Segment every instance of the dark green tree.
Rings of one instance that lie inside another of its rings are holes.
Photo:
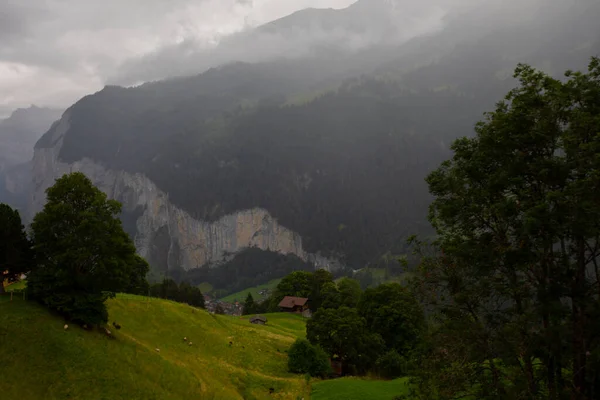
[[[413,349],[422,338],[425,328],[425,320],[423,311],[415,297],[408,289],[397,283],[390,283],[367,289],[363,294],[358,305],[358,312],[365,320],[369,330],[380,335],[389,349],[394,349],[401,355],[405,355]]]
[[[378,374],[383,378],[392,379],[404,376],[408,373],[408,363],[405,357],[401,356],[395,349],[391,349],[376,360],[376,369]]]
[[[205,308],[205,301],[203,293],[201,292],[200,288],[196,287],[191,287],[190,293],[188,294],[187,303],[195,307],[204,308]]]
[[[357,307],[362,294],[362,290],[358,281],[354,279],[345,277],[338,281],[337,286],[341,297],[342,305],[352,308]]]
[[[150,296],[188,304],[197,307],[204,308],[205,306],[204,296],[199,288],[193,286],[187,282],[183,282],[178,285],[174,280],[170,279],[164,278],[162,282],[151,285],[149,290]]]
[[[341,294],[336,284],[332,282],[329,282],[322,286],[321,293],[322,300],[321,303],[321,308],[331,308],[335,309],[340,307],[343,303],[342,301]]]
[[[149,284],[146,277],[149,271],[149,266],[146,260],[137,254],[135,257],[135,262],[131,269],[131,272],[127,286],[124,292],[127,293],[139,295],[148,295],[149,289]]]
[[[297,339],[288,352],[288,367],[290,372],[295,373],[309,374],[314,377],[324,377],[331,373],[331,367],[328,356],[321,347],[312,345],[310,342],[304,339]]]
[[[63,314],[71,320],[88,325],[107,323],[107,312],[104,302],[116,292],[126,290],[135,268],[140,262],[135,253],[135,248],[129,236],[124,231],[118,217],[121,211],[121,206],[117,201],[107,200],[106,195],[96,188],[86,176],[81,173],[73,173],[59,178],[54,185],[46,190],[47,202],[42,211],[36,215],[31,226],[37,267],[28,275],[28,291],[31,297],[36,299],[46,306]]]
[[[329,283],[333,283],[333,276],[330,272],[323,269],[320,269],[315,271],[312,275],[312,281],[311,290],[308,296],[310,303],[310,307],[313,312],[318,310],[323,300],[322,289],[323,291],[323,286]]]
[[[476,398],[511,398],[588,399],[597,398],[600,388],[599,364],[600,340],[595,322],[599,314],[600,198],[600,60],[594,57],[586,74],[568,72],[564,83],[521,64],[514,75],[521,82],[476,129],[476,137],[457,140],[452,146],[455,156],[428,177],[429,188],[435,199],[430,210],[430,219],[438,234],[437,252],[425,254],[415,286],[438,321],[432,340],[434,344],[426,361],[421,389],[434,388],[443,399],[471,390]]]
[[[20,275],[29,272],[34,266],[33,254],[31,248],[31,244],[27,236],[18,211],[13,209],[5,204],[0,204],[0,294],[4,293],[4,288],[3,281],[6,280],[10,283],[18,279]]]
[[[248,293],[248,295],[244,303],[243,310],[243,315],[248,315],[253,314],[257,312],[257,306],[255,302],[251,293]]]
[[[179,285],[172,279],[165,278],[162,283],[161,292],[161,296],[162,298],[174,301],[180,301]]]
[[[380,335],[369,331],[365,319],[358,314],[357,310],[346,307],[342,307],[338,309],[321,309],[314,314],[307,324],[307,338],[312,344],[321,346],[331,358],[339,359],[343,362],[345,370],[354,373],[363,374],[371,369],[384,349],[384,343]]]
[[[313,284],[313,274],[305,271],[295,271],[283,278],[275,290],[271,299],[271,303],[276,307],[285,296],[309,297]]]

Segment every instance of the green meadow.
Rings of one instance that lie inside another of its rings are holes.
[[[342,379],[329,380],[317,382],[312,385],[313,390],[311,400],[393,400],[394,397],[409,393],[408,379],[404,378],[388,381],[371,380],[355,378],[340,378]]]
[[[0,385],[0,397],[4,399],[161,399],[286,399],[309,398],[310,389],[303,376],[288,373],[286,351],[296,338],[305,336],[305,324],[301,317],[284,314],[268,314],[269,323],[265,326],[251,325],[246,318],[212,315],[202,310],[178,303],[129,295],[120,295],[108,302],[110,321],[122,325],[120,330],[112,329],[113,339],[100,331],[86,331],[76,326],[64,327],[64,320],[36,304],[16,297],[11,303],[10,296],[0,296],[0,367],[2,378]]]

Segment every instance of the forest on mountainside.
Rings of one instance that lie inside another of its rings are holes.
[[[556,75],[568,67],[584,66],[590,54],[600,51],[600,31],[594,19],[599,5],[586,0],[564,13],[564,4],[552,1],[534,18],[476,14],[450,18],[443,32],[418,38],[401,46],[388,48],[374,47],[339,59],[318,52],[312,57],[249,64],[237,63],[211,69],[200,75],[144,84],[133,88],[108,87],[81,100],[69,109],[69,127],[58,158],[72,163],[86,156],[111,169],[144,173],[169,195],[169,201],[201,220],[212,221],[235,211],[258,207],[266,209],[280,224],[300,234],[304,250],[338,259],[354,269],[376,262],[386,253],[403,254],[407,235],[431,233],[425,218],[430,198],[423,178],[448,155],[448,146],[454,138],[472,135],[475,124],[514,83],[511,73],[518,61],[527,61]],[[52,147],[49,134],[37,143],[37,147]],[[156,248],[157,257],[167,265],[165,249]]]

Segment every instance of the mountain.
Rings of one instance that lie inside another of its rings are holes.
[[[0,121],[0,201],[22,209],[25,208],[27,186],[31,180],[30,170],[31,166],[30,162],[34,153],[34,146],[38,139],[46,132],[53,122],[59,119],[62,112],[55,109],[32,106],[26,109],[15,110],[9,117]]]
[[[35,146],[32,211],[42,208],[45,189],[63,172],[84,171],[101,189],[124,204],[123,222],[142,256],[148,259],[156,273],[226,286],[222,281],[249,279],[245,252],[252,248],[265,254],[279,253],[291,258],[274,264],[253,254],[250,270],[260,269],[266,283],[290,266],[305,268],[305,264],[337,270],[379,263],[386,255],[405,252],[405,238],[412,233],[430,234],[426,216],[430,198],[423,178],[450,154],[447,146],[457,137],[472,134],[474,125],[515,83],[511,76],[518,62],[527,62],[558,76],[567,68],[584,69],[591,55],[600,54],[599,3],[590,0],[530,1],[524,9],[469,8],[466,12],[447,14],[441,31],[419,36],[406,42],[379,44],[351,52],[335,46],[328,51],[261,62],[227,64],[194,76],[149,83],[133,88],[110,86],[75,103]],[[257,29],[281,32],[312,24],[352,27],[360,31],[379,13],[361,1],[345,10],[306,10]],[[401,14],[403,2],[383,3]],[[342,25],[363,15],[362,25]],[[386,25],[387,16],[380,16],[381,26]]]
[[[5,169],[30,160],[33,156],[33,147],[37,141],[48,129],[52,123],[60,118],[62,111],[54,109],[37,107],[33,105],[26,109],[17,109],[7,118],[0,121],[0,171],[6,170]]]
[[[425,22],[431,23],[440,18],[442,14],[442,10],[429,14],[434,8],[425,4],[419,5],[411,4],[410,14],[406,11],[404,5],[399,0],[361,0],[343,9],[319,9],[311,8],[298,11],[288,16],[266,24],[256,29],[255,34],[272,34],[281,35],[289,39],[299,36],[315,39],[312,44],[318,46],[323,46],[323,39],[328,38],[349,48],[355,48],[394,43],[416,36],[422,33],[418,28],[419,24]],[[432,30],[428,26],[425,30]]]
[[[322,70],[326,76],[334,65],[336,74],[342,75],[346,72],[362,73],[371,66],[393,58],[389,47],[401,44],[413,37],[442,28],[444,10],[424,3],[395,0],[361,0],[344,9],[305,9],[255,28],[248,28],[240,32],[220,39],[216,47],[190,39],[126,63],[112,79],[111,83],[126,85],[138,84],[140,80],[145,81],[159,80],[166,77],[193,75],[220,66],[234,62],[254,63],[280,61],[286,59],[304,63],[308,57],[313,68]],[[407,2],[408,8],[402,5]]]

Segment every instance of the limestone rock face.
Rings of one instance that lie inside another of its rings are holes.
[[[125,229],[134,237],[138,253],[153,265],[161,269],[179,267],[188,270],[208,264],[216,266],[241,250],[251,247],[287,254],[292,254],[321,268],[331,269],[337,266],[326,258],[305,252],[302,245],[302,238],[296,233],[280,225],[266,210],[257,208],[239,211],[212,222],[200,221],[171,203],[168,194],[162,191],[143,174],[111,170],[88,158],[84,158],[72,164],[61,162],[58,157],[64,136],[69,128],[69,112],[65,112],[61,121],[37,144],[33,160],[33,185],[29,213],[33,215],[44,207],[45,191],[55,180],[64,174],[74,172],[82,172],[110,198],[120,201],[124,205],[122,218]]]

